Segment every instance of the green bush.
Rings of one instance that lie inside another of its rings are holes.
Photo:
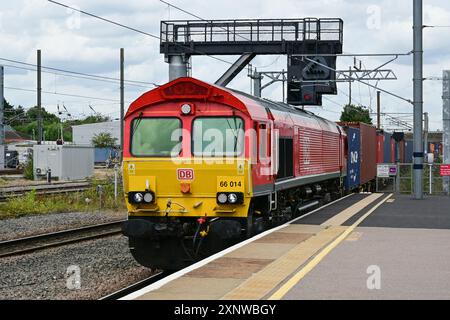
[[[28,158],[24,168],[23,175],[25,179],[32,180],[34,179],[33,164],[33,157],[30,153],[30,155],[28,155]]]

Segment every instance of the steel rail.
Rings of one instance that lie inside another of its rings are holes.
[[[72,192],[81,192],[86,190],[90,188],[92,184],[82,182],[78,183],[67,184],[65,183],[49,185],[38,185],[22,187],[6,187],[0,188],[0,202],[3,202],[9,199],[25,195],[25,194],[34,190],[37,195],[58,194]]]
[[[117,300],[145,287],[154,283],[166,277],[172,273],[173,272],[165,271],[161,271],[143,280],[137,282],[129,286],[112,293],[101,298],[98,300]]]
[[[96,239],[114,235],[121,234],[121,225],[124,220],[117,221],[100,224],[65,230],[49,233],[4,241],[0,242],[0,258],[29,253],[45,249],[57,247],[83,241]]]

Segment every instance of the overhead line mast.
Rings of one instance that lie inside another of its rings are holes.
[[[422,0],[414,0],[413,7],[413,70],[413,97],[414,115],[413,138],[414,143],[413,156],[413,171],[414,199],[423,199],[423,163],[424,159],[423,126],[423,60],[423,25]]]

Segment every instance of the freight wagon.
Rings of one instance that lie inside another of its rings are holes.
[[[370,125],[364,123],[358,122],[339,122],[338,124],[346,128],[357,128],[360,132],[360,152],[359,156],[360,168],[360,185],[364,185],[370,182],[375,179],[376,175],[377,153],[377,135],[376,128]]]

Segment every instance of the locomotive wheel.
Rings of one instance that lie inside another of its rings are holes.
[[[253,209],[249,209],[249,214],[246,220],[246,231],[244,235],[247,238],[249,238],[264,231],[265,229],[264,223],[264,219],[262,215],[258,215],[255,217]]]
[[[253,222],[254,224],[253,215],[253,210],[249,208],[246,224],[246,238],[249,238],[253,236],[253,228],[254,230]]]

